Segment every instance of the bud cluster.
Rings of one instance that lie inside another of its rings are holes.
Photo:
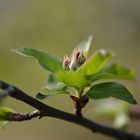
[[[75,70],[79,67],[85,62],[86,58],[84,55],[82,50],[78,48],[75,48],[74,50],[71,58],[69,58],[67,54],[64,56],[63,64],[63,68],[66,70]]]

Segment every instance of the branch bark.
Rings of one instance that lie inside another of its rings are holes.
[[[39,116],[40,119],[40,111],[36,110],[34,112],[28,113],[21,113],[15,112],[11,112],[9,118],[8,117],[9,121],[20,121],[31,120],[31,119]]]
[[[135,110],[136,109],[130,109],[128,113],[131,119],[136,120],[140,120],[140,113],[139,109]]]
[[[77,124],[89,129],[93,132],[101,133],[101,134],[105,135],[122,140],[140,140],[140,136],[132,133],[129,133],[116,129],[106,126],[102,125],[83,117],[81,118],[78,117],[72,114],[56,109],[47,105],[28,95],[21,90],[17,88],[2,81],[0,81],[0,88],[5,91],[4,92],[0,97],[11,96],[11,97],[21,101],[33,107],[39,111],[33,115],[28,115],[31,113],[23,114],[17,113],[20,114],[16,119],[12,118],[14,119],[10,121],[18,121],[29,120],[33,118],[38,116],[43,117],[45,116],[52,117],[64,120],[72,123]],[[22,116],[21,119],[19,116]]]

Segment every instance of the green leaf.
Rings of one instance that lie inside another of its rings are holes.
[[[57,91],[64,91],[64,93],[67,89],[67,86],[63,83],[58,82],[58,83],[50,85],[49,88],[49,89]]]
[[[87,82],[85,78],[82,73],[75,71],[65,71],[61,72],[58,72],[56,75],[58,81],[62,82],[68,86],[79,88],[87,84]]]
[[[104,68],[100,71],[92,76],[90,81],[92,82],[97,80],[104,79],[113,78],[124,79],[131,80],[135,80],[136,75],[134,71],[135,70],[131,70],[126,68],[119,64],[112,64]]]
[[[30,48],[15,48],[17,49],[13,49],[13,51],[24,56],[31,57],[38,61],[39,65],[45,69],[46,70],[53,72],[57,72],[61,70],[62,70],[62,61],[55,57],[47,53],[42,51],[42,50]]]
[[[63,94],[69,94],[68,90],[67,92],[68,87],[63,83],[52,83],[54,84],[50,84],[42,90],[36,95],[36,98],[41,99],[39,100],[46,99],[49,97],[54,96],[52,95]]]
[[[50,73],[48,76],[47,81],[48,84],[53,84],[57,82],[56,79],[56,77],[54,73]]]
[[[87,40],[84,41],[79,44],[76,48],[80,48],[80,50],[82,50],[85,57],[87,57],[89,52],[90,47],[93,39],[93,36],[90,35]]]
[[[122,85],[118,83],[114,82],[107,82],[105,83],[97,84],[91,87],[87,93],[88,96],[92,99],[98,99],[110,97],[114,97],[128,102],[132,104],[137,104],[136,100],[134,98],[128,90],[129,89],[127,89]]]
[[[36,98],[41,100],[46,99],[52,95],[45,95],[41,93],[37,93]]]
[[[12,114],[10,113],[15,112],[11,109],[6,107],[0,107],[0,122],[2,125],[7,123],[8,122],[10,117]]]
[[[56,93],[59,92],[57,93],[62,92],[66,92],[68,88],[64,83],[62,83],[58,82],[58,83],[51,84],[46,87],[44,91],[48,92],[48,91],[52,93]]]
[[[9,108],[5,107],[0,107],[0,123],[3,129],[6,125],[10,120],[10,119],[15,111]]]
[[[109,61],[112,57],[112,53],[105,51],[107,50],[101,49],[103,50],[100,50],[94,53],[91,57],[92,58],[90,58],[77,70],[84,73],[84,75],[89,76],[90,76],[96,73],[104,67]]]

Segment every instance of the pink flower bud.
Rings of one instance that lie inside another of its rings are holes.
[[[64,56],[63,64],[63,68],[67,70],[69,70],[69,66],[71,61],[67,54]]]
[[[85,61],[86,59],[84,55],[83,54],[83,53],[80,48],[75,48],[73,52],[72,58],[69,66],[70,69],[74,70],[81,66]]]
[[[73,54],[73,58],[76,62],[78,60],[82,52],[81,51],[79,48],[75,48]]]

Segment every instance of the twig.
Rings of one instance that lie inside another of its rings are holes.
[[[31,119],[39,116],[40,118],[40,111],[36,110],[34,112],[28,113],[23,113],[11,112],[8,119],[10,120],[8,121],[20,121],[31,120]]]
[[[78,118],[82,118],[83,116],[81,110],[82,112],[82,109],[80,105],[79,106],[79,102],[75,103],[74,115],[75,114]]]
[[[56,118],[60,119],[77,124],[89,129],[93,132],[97,132],[108,136],[122,140],[140,140],[140,136],[132,133],[128,133],[120,130],[105,126],[89,120],[85,118],[84,117],[80,118],[72,114],[68,113],[65,112],[54,108],[47,105],[24,93],[24,92],[17,88],[6,83],[2,81],[0,81],[0,88],[6,91],[5,94],[10,96],[27,104],[39,110],[39,115],[38,113],[34,116],[32,118],[39,116],[47,116]],[[13,120],[16,121],[29,120],[27,116],[25,117],[27,119],[24,119],[23,114],[22,116],[23,118],[18,120],[18,119]]]
[[[140,111],[137,111],[133,109],[134,110],[130,109],[128,113],[131,119],[136,120],[140,120]]]

